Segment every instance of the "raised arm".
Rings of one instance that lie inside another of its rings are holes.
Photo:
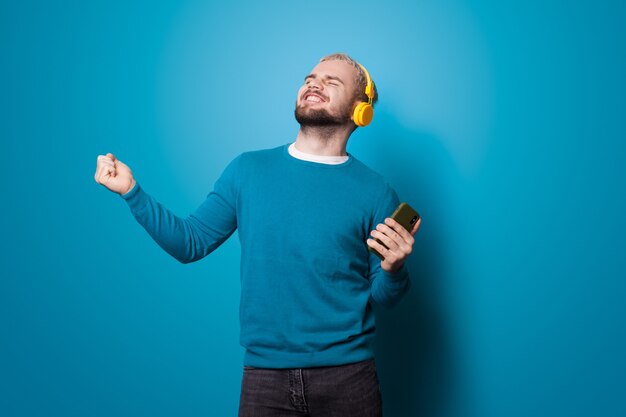
[[[237,186],[235,173],[238,157],[230,163],[215,184],[214,189],[196,211],[185,218],[181,218],[166,208],[143,190],[133,177],[129,168],[111,154],[99,156],[95,177],[96,181],[112,191],[120,194],[127,203],[137,221],[166,252],[182,263],[194,262],[209,254],[223,243],[237,229],[236,204]]]

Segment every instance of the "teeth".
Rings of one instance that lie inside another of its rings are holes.
[[[323,101],[318,97],[313,95],[309,95],[308,97],[307,95],[306,101],[319,102]]]

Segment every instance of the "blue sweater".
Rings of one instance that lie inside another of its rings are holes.
[[[386,307],[393,307],[411,286],[406,266],[394,273],[383,271],[379,258],[369,252],[366,240],[374,228],[393,212],[399,203],[396,193],[382,177],[351,155],[347,161],[333,165],[302,160],[289,155],[288,144],[270,149],[242,153],[229,163],[204,202],[187,218],[178,217],[147,194],[138,184],[123,196],[137,220],[163,249],[182,263],[194,262],[211,253],[237,229],[241,247],[240,343],[246,349],[244,365],[271,368],[295,368],[340,365],[372,358],[375,324],[371,301]]]

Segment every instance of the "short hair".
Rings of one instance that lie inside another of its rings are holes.
[[[357,90],[355,93],[355,99],[367,102],[369,99],[365,93],[365,89],[367,85],[367,78],[365,74],[357,61],[356,61],[348,55],[344,53],[333,53],[335,54],[328,55],[320,59],[320,62],[335,60],[347,62],[357,69],[357,74],[355,80],[357,86]],[[372,102],[372,108],[378,99],[378,90],[372,78],[373,95]]]

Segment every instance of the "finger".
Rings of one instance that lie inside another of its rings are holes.
[[[113,157],[112,159],[109,152],[108,154],[104,155],[98,155],[98,162],[103,161],[109,161],[113,162]]]
[[[96,170],[95,175],[94,173],[94,178],[97,183],[102,184],[102,174],[103,170],[101,166],[99,165]]]
[[[97,169],[101,169],[103,165],[104,166],[107,165],[114,166],[114,164],[113,160],[106,156],[102,155],[100,155],[97,160]]]
[[[99,162],[96,168],[95,177],[96,181],[100,183],[102,181],[100,181],[102,176],[103,168],[104,165]]]
[[[111,177],[115,177],[115,168],[111,166],[103,166],[100,170],[100,171],[97,175],[96,181],[102,184],[106,184]]]
[[[392,228],[399,236],[402,236],[402,238],[406,243],[411,244],[412,244],[412,235],[401,225],[395,220],[391,218],[387,218],[384,220],[385,224]]]
[[[372,230],[371,235],[375,238],[379,239],[382,243],[390,249],[398,247],[398,246],[397,242],[384,233],[378,230]]]
[[[380,254],[384,257],[387,252],[389,252],[389,249],[375,240],[375,239],[368,238],[366,242],[370,247],[374,249]]]
[[[405,238],[400,235],[393,229],[387,225],[382,223],[377,225],[376,229],[382,232],[394,240],[395,243],[400,246],[401,245],[405,245],[406,243]]]
[[[115,163],[109,158],[107,157],[103,157],[97,162],[101,165],[105,165],[114,166]]]
[[[113,164],[108,158],[104,157],[99,161],[99,162],[97,166],[96,173],[97,177],[101,177],[105,171],[107,167],[115,169]],[[104,162],[107,161],[109,162]]]
[[[111,153],[107,153],[106,156],[109,157],[112,161],[116,161],[116,157]]]

